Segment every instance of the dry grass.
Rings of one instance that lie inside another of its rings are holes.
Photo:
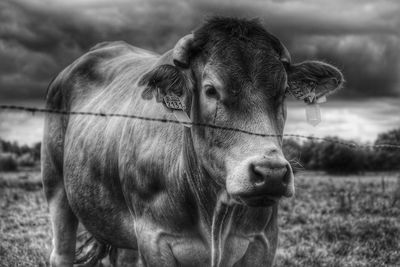
[[[319,175],[315,173],[304,173],[296,176],[297,188],[297,194],[295,199],[285,201],[281,203],[280,216],[280,243],[276,266],[400,266],[400,205],[393,201],[394,191],[397,187],[397,174],[371,174],[362,176],[333,176]]]
[[[39,172],[29,172],[25,173],[0,173],[0,266],[48,266],[48,257],[51,246],[51,235],[50,224],[47,209],[47,205],[42,192]]]
[[[362,176],[328,176],[323,174],[303,172],[297,175],[296,179],[297,189],[297,194],[294,199],[286,200],[281,203],[280,214],[280,243],[275,266],[400,266],[400,201],[396,201],[397,196],[394,192],[399,185],[396,174],[370,174]],[[42,194],[39,171],[16,173],[0,173],[0,266],[47,266],[51,243],[51,235],[50,224],[47,212],[47,206]]]

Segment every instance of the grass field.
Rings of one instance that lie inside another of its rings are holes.
[[[286,200],[281,203],[279,220],[280,228],[280,243],[275,266],[400,266],[400,195],[396,196],[395,192],[399,184],[398,174],[368,174],[361,176],[331,176],[319,173],[305,173],[297,173],[296,180],[297,193],[295,198]],[[51,233],[47,207],[42,191],[39,171],[27,171],[15,173],[0,173],[0,266],[47,266],[49,253],[51,248]]]

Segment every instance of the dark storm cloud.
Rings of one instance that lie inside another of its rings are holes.
[[[269,30],[282,39],[292,53],[294,59],[320,58],[337,65],[344,71],[347,81],[347,88],[340,93],[338,97],[362,97],[399,95],[400,52],[400,39],[398,31],[400,27],[400,3],[394,0],[372,1],[330,1],[312,0],[307,2],[294,0],[280,1],[172,1],[101,1],[85,0],[57,1],[33,0],[17,1],[0,2],[0,98],[43,98],[47,84],[55,74],[96,43],[107,40],[124,40],[132,44],[160,52],[170,49],[180,37],[195,28],[206,15],[216,14],[244,17],[260,17]]]
[[[35,2],[6,1],[0,3],[0,98],[42,98],[48,83],[53,76],[96,43],[107,40],[124,40],[136,45],[163,52],[164,47],[171,46],[182,33],[187,32],[189,28],[183,30],[184,26],[179,18],[185,19],[185,16],[177,16],[166,8],[166,0],[153,8],[147,4],[137,6],[127,3],[120,3],[116,9],[111,5],[93,5],[82,6],[78,2],[74,5],[64,6],[58,6],[51,3]]]

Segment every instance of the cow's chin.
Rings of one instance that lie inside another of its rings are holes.
[[[280,197],[264,196],[255,196],[253,197],[245,197],[247,198],[240,197],[239,200],[243,205],[253,207],[269,207],[274,205],[278,203],[280,199]]]

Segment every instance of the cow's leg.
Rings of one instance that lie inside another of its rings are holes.
[[[54,163],[50,161],[45,152],[42,161],[42,171],[44,190],[49,207],[50,217],[52,225],[53,239],[52,238],[53,248],[50,258],[50,262],[51,266],[72,266],[75,256],[76,235],[78,222],[69,205],[65,190],[61,171],[57,171],[57,168],[54,167]]]
[[[51,253],[50,260],[51,266],[59,267],[60,266],[72,266],[75,256],[76,234],[78,222],[69,205],[66,196],[64,188],[60,189],[48,200],[52,225],[53,237],[53,249]]]
[[[76,216],[73,213],[68,202],[64,185],[63,176],[63,145],[64,141],[63,118],[57,115],[47,115],[45,119],[44,135],[41,152],[41,161],[42,177],[44,192],[48,203],[53,235],[52,243],[53,247],[50,257],[50,262],[51,266],[72,266],[75,256],[76,235],[78,223]],[[59,103],[60,100],[55,98],[61,95],[57,93],[58,87],[50,87],[48,97],[55,97],[49,100]],[[53,108],[59,108],[57,105]]]

